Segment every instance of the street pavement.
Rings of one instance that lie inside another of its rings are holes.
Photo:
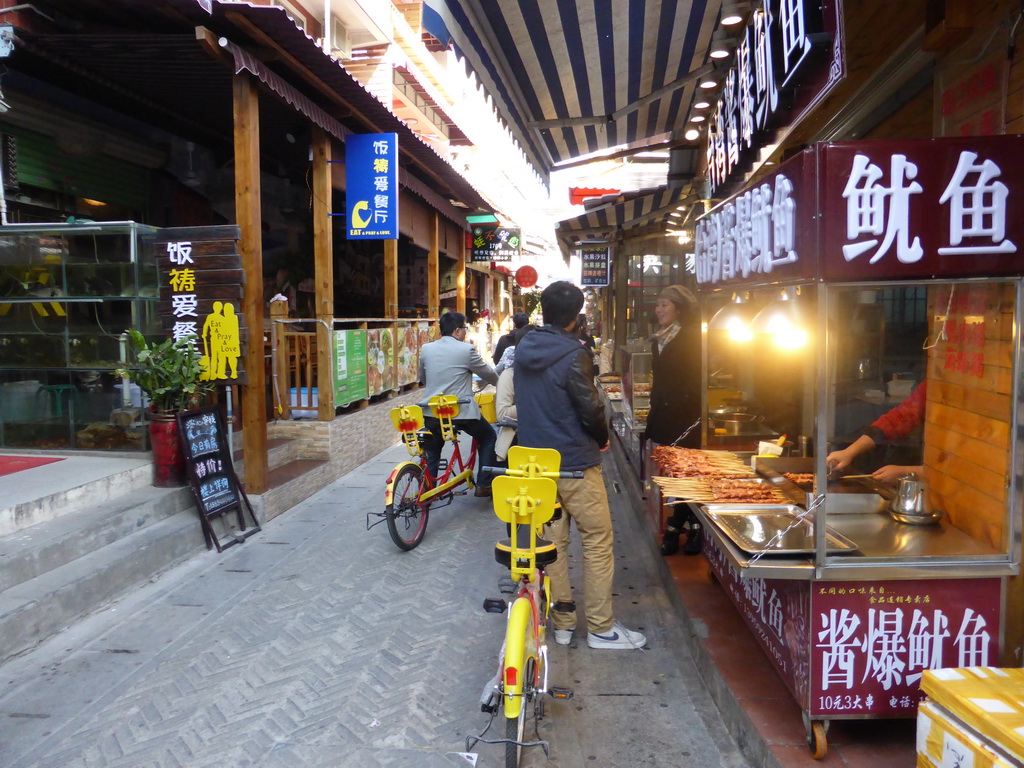
[[[407,554],[393,546],[384,524],[365,531],[365,512],[382,510],[384,478],[406,452],[399,444],[267,524],[262,532],[225,552],[199,555],[0,668],[0,764],[6,768],[250,767],[503,766],[503,746],[480,743],[467,753],[466,738],[483,730],[488,717],[479,711],[479,695],[496,669],[505,616],[482,611],[483,598],[499,596],[498,580],[507,573],[493,560],[493,544],[505,531],[486,499],[464,496],[432,512],[423,544]],[[742,768],[748,766],[724,726],[680,638],[685,629],[673,609],[635,514],[621,493],[609,457],[605,464],[616,527],[616,613],[628,627],[642,629],[650,640],[645,651],[592,650],[579,631],[570,646],[550,645],[551,683],[575,688],[574,700],[549,701],[538,735],[551,743],[550,758],[538,748],[527,750],[524,766],[624,766]],[[569,572],[579,582],[581,555],[575,543]],[[496,719],[491,734],[503,735],[505,725]]]

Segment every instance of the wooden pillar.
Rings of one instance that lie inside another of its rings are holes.
[[[313,162],[312,173],[313,198],[312,203],[315,288],[315,316],[317,320],[317,369],[318,421],[333,421],[335,414],[334,389],[334,340],[333,327],[334,305],[333,250],[333,235],[331,223],[332,203],[331,161],[332,155],[331,137],[314,125],[312,139]]]
[[[246,72],[233,77],[233,118],[235,186],[235,217],[241,233],[239,248],[245,273],[251,277],[251,285],[245,290],[242,306],[249,337],[245,358],[247,381],[241,393],[244,476],[246,493],[261,494],[268,488],[266,389],[264,361],[264,315],[262,289],[259,278],[262,274],[262,248],[259,119],[258,93],[255,82]]]
[[[466,250],[465,235],[459,237],[459,246],[457,250],[458,256],[456,267],[456,311],[465,315],[466,309],[466,283],[467,279],[466,268]]]
[[[440,312],[439,301],[439,237],[440,221],[438,212],[433,211],[431,215],[429,232],[430,248],[428,252],[427,273],[427,316],[433,318],[437,318]]]
[[[384,318],[398,318],[398,239],[392,240],[384,240]]]

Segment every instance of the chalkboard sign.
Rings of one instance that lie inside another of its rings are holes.
[[[208,547],[216,545],[218,552],[229,546],[241,542],[260,529],[251,506],[234,472],[224,428],[217,406],[179,413],[177,417],[187,471],[201,520]],[[232,510],[236,511],[239,531],[231,531],[232,539],[222,543],[216,533],[212,520]],[[244,511],[249,512],[253,528],[247,529]]]

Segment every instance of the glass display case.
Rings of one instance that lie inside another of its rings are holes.
[[[649,344],[637,342],[620,349],[620,367],[622,375],[623,412],[629,425],[636,430],[641,430],[645,427],[650,408],[650,400],[652,377],[652,355],[649,349]]]
[[[112,374],[124,358],[123,332],[134,327],[149,335],[160,331],[157,309],[158,273],[152,254],[143,245],[144,238],[158,230],[132,222],[94,223],[10,225],[0,228],[0,446],[55,449],[138,450],[146,448],[137,413],[142,404],[137,394],[120,394],[121,380]]]

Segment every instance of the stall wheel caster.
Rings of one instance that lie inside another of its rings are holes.
[[[811,729],[808,738],[808,744],[813,759],[819,760],[824,758],[828,752],[828,746],[825,723],[819,721],[811,722]]]

